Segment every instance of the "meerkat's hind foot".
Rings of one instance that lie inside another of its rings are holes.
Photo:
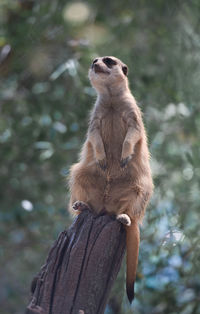
[[[76,211],[80,211],[80,212],[84,210],[90,210],[90,208],[87,204],[82,201],[76,201],[72,206],[72,208]]]
[[[117,215],[116,219],[123,224],[127,226],[130,226],[131,225],[131,221],[130,217],[126,214],[119,214],[121,215]]]

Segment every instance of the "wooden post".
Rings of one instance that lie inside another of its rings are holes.
[[[108,215],[95,215],[87,210],[84,210],[76,219],[69,229],[61,233],[50,251],[45,264],[41,269],[38,275],[34,279],[32,285],[32,296],[29,304],[26,310],[26,314],[103,314],[106,306],[112,285],[119,271],[125,250],[125,238],[126,236],[124,226]]]

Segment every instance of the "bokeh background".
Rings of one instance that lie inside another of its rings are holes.
[[[31,280],[44,262],[49,249],[59,233],[71,224],[71,219],[66,210],[68,198],[66,179],[69,167],[76,160],[87,129],[88,114],[95,100],[95,92],[91,87],[87,76],[88,68],[95,57],[105,55],[113,55],[119,57],[128,65],[130,86],[143,112],[152,156],[151,164],[155,183],[155,192],[145,218],[141,231],[141,246],[135,300],[131,308],[127,302],[124,286],[124,266],[121,271],[105,313],[126,314],[134,312],[136,314],[164,313],[169,314],[200,314],[200,137],[200,0],[183,1],[179,0],[106,1],[90,0],[82,2],[62,0],[45,1],[29,0],[1,0],[0,7],[0,147],[0,313],[5,314],[22,314],[28,302]]]

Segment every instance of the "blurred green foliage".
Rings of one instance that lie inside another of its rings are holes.
[[[0,0],[0,71],[1,75],[0,104],[0,195],[1,199],[0,222],[0,257],[1,261],[0,276],[0,301],[2,314],[22,313],[28,301],[30,281],[41,266],[54,239],[71,221],[66,209],[67,199],[66,177],[70,165],[76,160],[87,129],[88,112],[95,100],[95,94],[88,81],[87,72],[93,58],[99,55],[114,55],[122,59],[129,67],[129,79],[131,88],[144,114],[144,119],[148,134],[151,153],[155,187],[155,193],[141,229],[141,242],[139,266],[136,288],[136,300],[131,308],[128,303],[124,291],[124,267],[114,288],[106,313],[133,313],[148,314],[165,313],[200,314],[200,221],[199,217],[200,209],[200,138],[200,90],[199,86],[200,76],[200,4],[199,0],[183,1],[178,0],[132,1],[104,1],[90,0],[82,2],[68,1]]]

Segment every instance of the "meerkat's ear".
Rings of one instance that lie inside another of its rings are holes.
[[[125,65],[123,65],[122,68],[122,70],[125,76],[129,75],[128,74],[128,67]]]

